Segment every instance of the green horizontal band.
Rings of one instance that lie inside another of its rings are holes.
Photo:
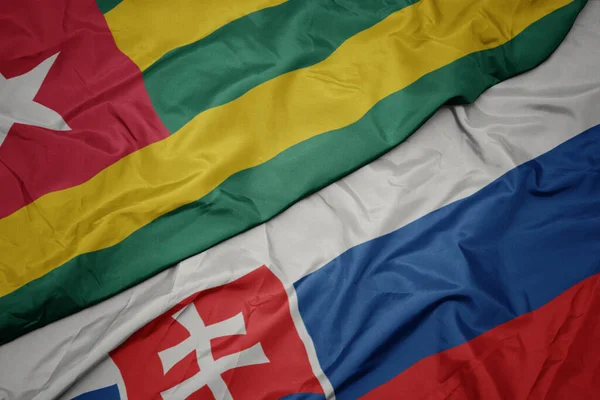
[[[96,0],[98,7],[103,14],[107,13],[123,1],[124,0]]]
[[[373,0],[367,1],[345,0],[290,0],[284,4],[258,11],[227,24],[202,40],[176,49],[168,53],[143,72],[144,81],[154,107],[163,122],[172,134],[203,111],[230,102],[255,87],[282,74],[315,64],[325,59],[347,39],[381,21],[394,12],[411,5],[418,0]]]

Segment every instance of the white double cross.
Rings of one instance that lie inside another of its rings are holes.
[[[220,337],[246,334],[245,322],[242,313],[221,322],[212,325],[206,326],[200,316],[194,304],[192,303],[171,316],[189,332],[190,336],[175,346],[158,353],[163,366],[163,370],[165,374],[174,366],[195,350],[196,358],[200,371],[193,376],[177,385],[161,393],[163,400],[183,400],[206,385],[217,399],[234,400],[227,385],[221,376],[223,372],[236,368],[253,365],[269,363],[260,343],[240,352],[222,357],[217,360],[213,358],[210,344],[211,340]]]

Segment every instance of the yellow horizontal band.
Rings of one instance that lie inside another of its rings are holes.
[[[135,62],[142,71],[146,69],[169,51],[200,40],[227,23],[261,9],[281,4],[288,0],[124,0],[104,16],[119,49]]]
[[[377,102],[392,93],[401,90],[421,77],[471,53],[501,45],[522,32],[527,26],[555,10],[568,4],[571,0],[422,0],[416,4],[393,14],[378,24],[347,40],[327,59],[316,65],[282,75],[255,88],[234,101],[201,113],[174,135],[129,155],[81,185],[48,194],[0,221],[0,295],[6,294],[54,269],[77,255],[105,248],[116,244],[138,229],[164,214],[204,196],[234,173],[263,163],[291,146],[321,133],[346,126],[358,120]]]

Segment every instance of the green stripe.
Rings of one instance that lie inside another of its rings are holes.
[[[161,119],[172,134],[201,112],[234,100],[256,86],[287,72],[313,65],[325,59],[348,38],[374,25],[393,13],[416,2],[418,0],[373,0],[367,1],[345,0],[291,0],[278,6],[261,10],[227,24],[202,40],[169,52],[143,73],[145,84],[153,105]]]
[[[347,127],[320,135],[292,147],[266,163],[234,175],[205,197],[166,215],[137,231],[122,242],[110,248],[82,255],[12,293],[0,299],[0,343],[4,343],[23,334],[99,302],[158,273],[174,263],[206,249],[232,236],[268,220],[298,200],[339,179],[381,155],[405,139],[421,125],[442,105],[449,102],[470,104],[486,89],[500,81],[535,67],[552,53],[567,33],[587,0],[577,0],[532,25],[516,38],[498,48],[477,53],[459,60],[422,78],[411,86],[386,98],[377,104],[358,122]]]
[[[96,2],[100,10],[103,14],[105,14],[122,2],[122,0],[96,0]]]

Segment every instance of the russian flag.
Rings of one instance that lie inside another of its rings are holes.
[[[594,338],[600,336],[600,326],[596,317],[600,311],[599,273],[600,265],[600,126],[596,126],[550,151],[510,171],[473,195],[435,211],[394,232],[354,247],[295,284],[301,314],[315,345],[320,363],[333,385],[337,399],[432,398],[484,398],[489,399],[544,398],[590,398],[600,393],[596,372],[600,364]]]

